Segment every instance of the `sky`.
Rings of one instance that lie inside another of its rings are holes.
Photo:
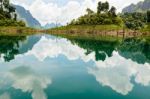
[[[136,4],[137,3],[140,1],[144,1],[142,0],[10,0],[11,2],[11,3],[23,6],[26,9],[30,11],[34,18],[35,18],[42,24],[40,25],[44,25],[48,23],[62,23],[60,24],[64,25],[68,23],[73,19],[78,18],[80,16],[85,14],[87,8],[91,8],[92,10],[96,11],[98,1],[107,1],[109,2],[111,6],[115,6],[117,8],[117,12],[121,12],[122,9],[127,6],[131,4],[132,3]]]

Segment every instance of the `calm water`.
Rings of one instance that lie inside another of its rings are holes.
[[[3,36],[0,37],[0,99],[150,99],[150,45],[142,41],[136,40],[132,40],[128,39],[121,43],[117,42],[110,42],[87,40],[70,40],[49,35],[34,35],[32,36],[15,37]]]

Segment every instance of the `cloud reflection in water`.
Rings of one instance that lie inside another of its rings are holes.
[[[37,60],[44,63],[46,58],[56,58],[60,55],[64,55],[70,61],[79,59],[86,63],[87,62],[92,61],[94,64],[94,66],[86,67],[88,71],[89,74],[95,76],[97,83],[98,81],[100,85],[107,86],[111,88],[118,93],[123,94],[121,95],[126,95],[133,90],[134,85],[135,84],[131,82],[131,78],[133,77],[135,82],[144,86],[149,86],[150,84],[150,64],[147,63],[143,64],[139,64],[129,59],[127,59],[119,55],[118,51],[114,51],[111,57],[108,57],[108,55],[104,61],[96,61],[95,58],[95,52],[93,52],[85,56],[86,50],[74,44],[74,45],[69,41],[66,39],[56,39],[46,38],[44,35],[33,47],[31,50],[24,54],[18,55],[14,58],[17,60],[22,59],[25,57],[33,56],[37,58]],[[32,98],[35,99],[46,99],[46,96],[43,90],[50,84],[51,84],[51,80],[46,77],[37,75],[37,74],[33,72],[30,68],[26,67],[17,67],[9,72],[9,75],[14,82],[12,86],[17,89],[21,89],[24,92],[32,92]],[[106,54],[105,52],[101,51],[102,53]]]
[[[126,95],[133,89],[134,85],[135,84],[131,83],[131,78],[134,77],[135,77],[135,82],[145,86],[148,86],[150,83],[150,65],[147,63],[143,64],[139,64],[129,59],[126,59],[118,54],[118,52],[114,51],[112,57],[106,57],[106,60],[104,61],[96,61],[95,58],[95,53],[92,53],[88,55],[85,55],[86,50],[85,50],[81,48],[76,45],[74,45],[69,41],[68,41],[65,39],[57,39],[59,40],[54,39],[50,39],[43,37],[42,37],[40,41],[34,46],[32,50],[25,54],[28,55],[33,55],[39,59],[40,61],[44,61],[47,57],[54,58],[58,57],[59,55],[63,55],[67,57],[68,60],[75,60],[80,59],[85,62],[92,61],[95,63],[95,67],[89,67],[88,69],[88,73],[94,76],[98,82],[104,86],[108,86],[110,87],[117,92],[121,94]]]

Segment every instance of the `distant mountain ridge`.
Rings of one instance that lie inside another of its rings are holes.
[[[46,29],[48,29],[58,27],[63,26],[59,23],[60,24],[51,23],[47,23],[46,25],[41,28]]]
[[[128,12],[128,13],[137,12],[147,12],[145,11],[150,10],[150,0],[146,0],[142,1],[136,4],[132,4],[126,7],[122,10],[123,13]]]
[[[23,7],[18,5],[13,5],[16,9],[17,14],[18,16],[18,20],[22,20],[25,21],[28,27],[39,28],[41,28],[41,25],[39,21],[33,17],[31,13]]]

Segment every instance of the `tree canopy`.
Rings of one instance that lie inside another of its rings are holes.
[[[9,0],[0,0],[0,26],[25,26],[25,23],[22,21],[17,21],[17,16],[15,7],[12,6],[14,5],[11,5]]]
[[[98,1],[97,12],[95,12],[88,8],[87,8],[86,12],[87,10],[87,14],[84,15],[75,20],[76,19],[72,20],[73,21],[69,24],[72,25],[107,25],[111,24],[120,25],[122,24],[122,21],[120,17],[119,16],[118,17],[116,13],[116,9],[115,7],[111,7],[111,9],[108,2],[104,2],[104,3],[100,1],[99,3]]]

